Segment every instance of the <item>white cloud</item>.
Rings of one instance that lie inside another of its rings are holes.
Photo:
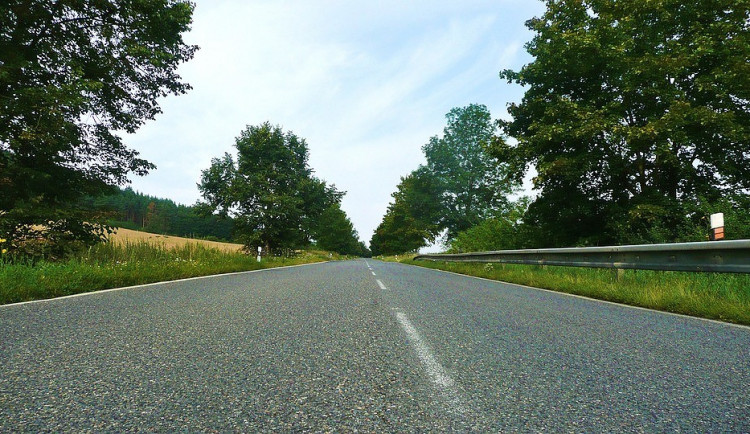
[[[180,67],[181,75],[195,88],[186,95],[166,98],[162,104],[163,114],[126,140],[160,168],[145,178],[134,179],[134,187],[144,192],[192,204],[199,196],[195,183],[213,158],[232,151],[233,140],[246,125],[270,121],[307,139],[311,153],[310,161],[318,176],[349,192],[342,204],[363,239],[367,241],[382,217],[400,176],[406,175],[423,161],[421,146],[444,127],[444,116],[451,108],[475,102],[488,105],[496,118],[503,115],[506,102],[520,99],[521,90],[498,79],[497,72],[504,68],[518,68],[527,58],[521,47],[530,36],[522,22],[541,11],[542,5],[524,0],[451,2],[390,0],[366,3],[336,0],[310,2],[300,0],[282,1],[198,0],[193,29],[186,39],[201,46],[194,60]]]

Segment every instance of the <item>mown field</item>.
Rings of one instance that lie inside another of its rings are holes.
[[[495,280],[551,290],[636,306],[741,324],[750,325],[750,276],[737,274],[669,272],[642,270],[625,270],[619,274],[616,270],[567,267],[538,266],[420,261],[416,261],[409,257],[401,257],[398,261],[407,264],[436,269]]]
[[[233,253],[241,251],[243,246],[240,244],[212,241],[157,234],[121,228],[116,228],[115,232],[109,236],[110,242],[118,245],[133,244],[137,244],[141,242],[146,242],[152,245],[169,248],[183,247],[190,244],[196,244],[208,248],[213,248],[225,252]]]
[[[150,234],[120,229],[108,242],[97,245],[80,254],[67,260],[55,262],[29,262],[13,263],[0,261],[0,304],[51,298],[99,290],[193,277],[326,261],[339,257],[322,251],[304,251],[293,257],[265,257],[259,264],[255,257],[241,252],[241,245]]]

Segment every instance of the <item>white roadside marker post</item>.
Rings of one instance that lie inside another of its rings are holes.
[[[260,263],[261,261],[261,257],[262,247],[259,246],[257,249],[258,254],[257,257],[257,262]]]
[[[711,232],[709,237],[711,241],[716,241],[724,239],[725,236],[724,231],[724,213],[718,213],[710,215]]]

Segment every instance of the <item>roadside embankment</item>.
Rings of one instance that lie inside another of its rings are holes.
[[[255,257],[230,248],[221,249],[199,240],[189,240],[177,243],[176,237],[169,237],[169,244],[163,243],[157,238],[153,240],[144,239],[139,241],[123,240],[100,244],[68,260],[52,262],[41,261],[21,263],[0,262],[0,304],[4,304],[57,297],[99,290],[194,277],[326,261],[339,258],[323,251],[303,251],[292,258],[276,257],[265,257],[259,264]]]
[[[642,270],[624,270],[619,273],[615,270],[547,266],[436,262],[405,258],[402,263],[447,271],[478,277],[562,292],[619,303],[675,313],[742,324],[750,325],[750,275],[733,274],[670,272]]]

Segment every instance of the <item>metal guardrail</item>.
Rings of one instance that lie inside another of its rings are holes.
[[[643,269],[650,270],[735,273],[750,273],[750,240],[733,240],[727,241],[702,242],[602,247],[533,249],[467,253],[461,254],[436,254],[418,255],[414,259],[455,262],[482,262],[518,264],[623,269]]]

